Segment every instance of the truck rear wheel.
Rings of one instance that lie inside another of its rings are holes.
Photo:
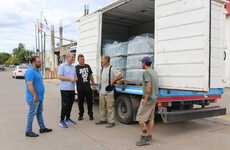
[[[133,117],[134,119],[134,108],[133,108],[131,100],[129,96],[121,95],[123,96],[118,96],[116,100],[116,115],[119,121],[120,122],[126,124],[130,124],[134,122]]]

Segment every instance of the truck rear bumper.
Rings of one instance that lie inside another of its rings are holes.
[[[226,113],[226,108],[221,107],[217,106],[213,107],[203,108],[189,110],[185,110],[169,112],[165,111],[162,109],[160,109],[158,113],[160,114],[164,122],[164,123],[168,123],[179,122],[184,121],[197,119],[211,117],[223,115],[227,114]]]

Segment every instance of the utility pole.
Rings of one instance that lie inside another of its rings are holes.
[[[38,45],[37,49],[38,47],[37,52],[39,55],[40,57],[40,50],[41,52],[40,45],[40,23],[38,18],[37,21],[37,37]]]
[[[46,32],[44,32],[44,40],[43,47],[44,45],[43,50],[43,71],[45,74],[46,68]]]
[[[43,19],[42,21],[43,17],[43,13],[41,12],[40,16],[40,20],[39,25],[40,23],[41,38],[41,54],[42,68],[42,73],[44,77],[44,48],[43,50],[44,46],[43,48],[43,41],[44,43],[43,38]]]
[[[63,55],[63,29],[62,22],[60,22],[59,30],[60,42],[60,56],[63,56],[62,53]],[[62,61],[64,61],[63,58],[64,57],[62,57]],[[59,58],[60,58],[60,57],[59,56]]]
[[[60,47],[64,46],[63,45],[63,29],[62,22],[60,22],[59,32],[60,40]]]
[[[43,30],[42,23],[40,23],[41,25],[41,54],[42,68],[42,72],[44,76],[44,62],[43,57],[44,59],[44,55],[43,51],[44,53],[43,48],[43,41],[44,43],[43,38]]]
[[[36,46],[38,46],[37,37],[37,24],[35,22],[34,26],[35,24],[35,55],[37,52],[38,47]]]
[[[55,69],[55,63],[56,65],[55,56],[55,38],[54,25],[52,25],[51,28],[51,49],[52,53],[51,51],[52,57],[51,55],[52,59],[52,68],[51,66],[53,72]]]

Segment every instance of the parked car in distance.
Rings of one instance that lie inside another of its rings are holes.
[[[20,66],[16,66],[16,67],[12,74],[12,77],[17,79],[18,78],[24,78],[25,73],[28,68],[28,66],[26,65],[18,65]]]
[[[0,65],[0,71],[5,71],[6,69],[4,65]]]

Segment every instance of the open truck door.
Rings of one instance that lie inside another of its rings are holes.
[[[224,1],[222,0],[164,0],[155,0],[155,68],[159,76],[160,88],[169,89],[200,91],[204,93],[203,98],[199,101],[205,101],[205,93],[209,93],[210,89],[219,88],[224,88],[224,51],[225,47],[224,42],[224,16],[225,18],[224,9]],[[161,114],[162,118],[166,123],[216,116],[223,115],[226,113],[226,109],[218,106],[211,107],[185,110],[168,111],[165,107],[159,108],[159,114]]]
[[[100,70],[99,66],[100,62],[101,50],[100,52],[101,44],[101,27],[102,13],[99,11],[96,12],[88,15],[81,18],[80,17],[79,24],[80,38],[78,43],[79,43],[78,47],[78,51],[76,55],[81,54],[83,54],[85,57],[87,64],[89,64],[91,66],[95,80],[98,81],[99,77],[98,77]],[[77,63],[77,56],[76,58],[76,65]]]
[[[210,88],[224,88],[223,76],[224,66],[224,44],[222,43],[224,40],[224,5],[223,0],[177,0],[179,1],[171,0],[155,0],[155,68],[159,74],[160,88],[171,89],[202,91],[209,91]]]

